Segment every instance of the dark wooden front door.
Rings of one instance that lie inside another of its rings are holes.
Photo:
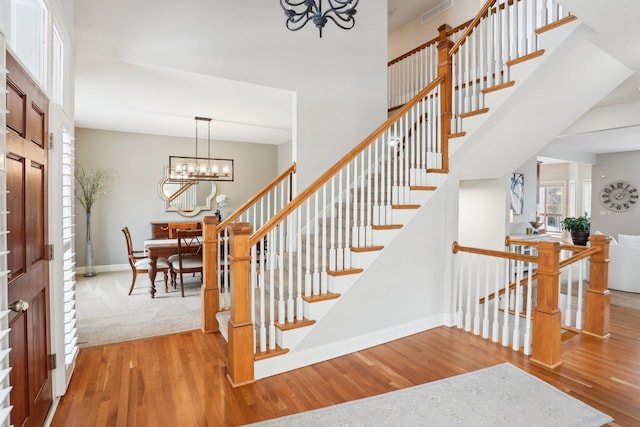
[[[9,340],[12,350],[10,354],[11,373],[10,380],[12,388],[10,399],[12,404],[11,423],[16,426],[41,426],[52,403],[52,385],[50,363],[49,269],[47,251],[47,172],[48,100],[9,54],[7,54],[7,110],[7,153],[6,157],[7,189],[8,267],[10,271],[8,285],[8,300],[12,311],[9,318],[10,333]]]

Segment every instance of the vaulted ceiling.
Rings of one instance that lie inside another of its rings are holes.
[[[274,65],[264,73],[280,72],[302,78],[294,67],[278,68],[278,61],[283,57],[314,62],[314,52],[308,48],[308,37],[316,31],[311,24],[294,34],[284,28],[284,16],[277,2],[258,0],[243,0],[242,4],[221,0],[189,0],[185,2],[159,2],[155,0],[114,0],[107,2],[96,0],[75,1],[76,79],[76,126],[83,127],[188,137],[193,136],[193,116],[213,117],[212,134],[213,139],[279,144],[290,140],[292,114],[291,91],[266,86],[254,69],[256,62]],[[618,0],[615,4],[596,0],[560,0],[596,30],[593,41],[636,71],[635,75],[597,106],[590,117],[570,128],[567,135],[555,141],[572,149],[600,152],[607,150],[627,151],[640,148],[640,119],[622,121],[616,111],[640,112],[640,27],[636,24],[640,18],[640,4],[635,0]],[[436,6],[442,0],[388,0],[388,31],[393,30]],[[344,31],[327,26],[322,40],[324,49],[334,49],[339,42],[330,32]],[[601,142],[603,131],[611,131],[609,148],[605,148]],[[339,72],[339,64],[316,64],[330,72]],[[366,19],[366,2],[360,2],[357,19]]]

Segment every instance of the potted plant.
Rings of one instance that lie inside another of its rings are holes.
[[[85,277],[91,277],[97,274],[93,263],[93,259],[91,235],[91,214],[93,206],[100,196],[108,193],[110,184],[114,177],[115,172],[111,170],[98,169],[86,171],[82,165],[76,163],[75,170],[75,179],[78,185],[76,188],[76,198],[84,209],[86,213],[86,238],[85,261]]]
[[[567,217],[563,219],[562,224],[562,228],[570,232],[572,240],[575,245],[580,245],[585,246],[589,238],[590,232],[590,219],[586,211],[582,216],[576,217]]]

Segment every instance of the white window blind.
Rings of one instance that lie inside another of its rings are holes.
[[[76,311],[75,249],[74,245],[75,227],[74,202],[74,154],[73,139],[69,133],[63,130],[62,153],[62,195],[63,213],[62,217],[63,227],[63,253],[64,325],[65,368],[68,372],[67,379],[68,380],[78,353],[78,341]]]
[[[9,417],[11,410],[9,395],[11,389],[9,381],[9,374],[10,370],[9,359],[10,348],[9,344],[8,309],[8,300],[7,223],[6,158],[6,117],[7,113],[6,106],[6,71],[5,40],[0,33],[0,78],[2,82],[0,86],[0,307],[4,310],[0,311],[0,426],[10,426],[10,421]]]

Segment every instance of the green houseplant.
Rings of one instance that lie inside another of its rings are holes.
[[[586,211],[582,216],[576,217],[567,217],[562,220],[562,228],[570,232],[572,240],[575,245],[580,245],[585,246],[588,240],[590,233],[590,219]]]

